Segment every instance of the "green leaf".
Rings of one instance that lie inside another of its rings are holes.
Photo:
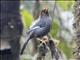
[[[33,18],[33,17],[28,11],[24,9],[24,10],[21,11],[22,19],[22,20],[24,27],[29,27],[32,22]]]
[[[59,30],[59,26],[57,22],[58,21],[54,21],[53,23],[52,21],[52,27],[50,33],[52,36],[52,37],[56,38],[57,37],[57,33]]]

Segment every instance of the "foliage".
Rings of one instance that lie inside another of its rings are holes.
[[[25,9],[24,8],[21,12],[22,17],[22,21],[25,28],[30,26],[31,23],[33,19],[32,15]]]
[[[64,11],[65,9],[65,11],[70,9],[71,7],[71,5],[73,5],[75,1],[73,0],[69,1],[61,0],[62,1],[57,1],[57,3],[61,6]],[[64,4],[65,4],[65,5],[64,6]]]
[[[68,57],[66,58],[71,58],[72,54],[71,56],[72,53],[70,52],[72,51],[70,47],[68,45],[65,40],[58,39],[60,40],[60,44],[59,42],[58,47],[60,50],[61,51]],[[57,34],[59,30],[59,25],[56,19],[54,20],[56,21],[52,22],[52,27],[50,33],[53,38],[58,38],[57,35]]]
[[[58,46],[58,47],[60,50],[61,52],[62,50],[63,54],[64,52],[67,58],[71,58],[72,54],[71,50],[72,52],[72,49],[70,47],[70,45],[69,47],[65,40],[60,40],[60,42]]]
[[[53,22],[52,21],[52,25],[50,33],[52,36],[52,37],[56,38],[57,37],[57,33],[59,30],[59,26],[56,20]]]

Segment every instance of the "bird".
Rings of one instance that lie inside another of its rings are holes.
[[[50,15],[48,9],[44,8],[46,9],[44,9],[41,11],[39,16],[37,20],[33,22],[33,23],[30,27],[30,28],[27,33],[28,35],[28,39],[27,37],[26,41],[23,46],[21,50],[21,56],[23,53],[25,48],[28,43],[28,41],[35,37],[38,38],[40,38],[48,34],[50,31],[52,23],[52,20]]]

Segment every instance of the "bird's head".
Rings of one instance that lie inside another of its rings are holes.
[[[42,10],[41,13],[42,17],[44,15],[49,16],[48,9],[47,10],[46,8]]]

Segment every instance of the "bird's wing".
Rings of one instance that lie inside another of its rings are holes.
[[[40,27],[41,26],[37,26],[33,28],[31,28],[28,32],[28,33],[36,29],[39,29]]]
[[[37,26],[31,29],[32,30],[33,30],[41,27],[39,26]]]
[[[38,29],[36,28],[40,28],[40,25],[39,27],[38,22],[40,21],[39,17],[37,20],[33,21],[33,22],[28,31],[26,32],[29,33],[33,30]]]
[[[41,19],[38,19],[34,21],[30,27],[30,29],[34,27],[40,20]]]

